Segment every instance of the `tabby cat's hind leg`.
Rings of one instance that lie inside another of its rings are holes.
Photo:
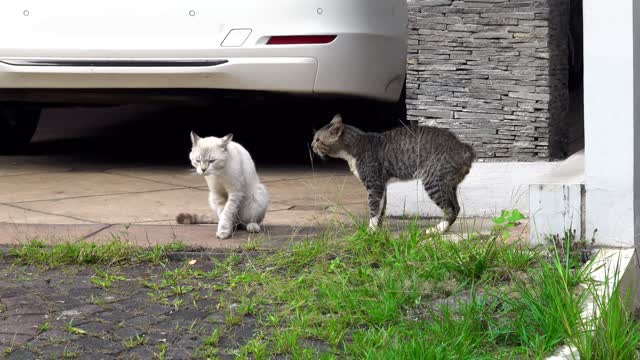
[[[460,208],[457,197],[457,185],[452,185],[442,182],[433,181],[429,183],[425,183],[424,187],[429,196],[444,213],[444,220],[434,227],[427,230],[428,233],[436,232],[443,233],[456,221]]]

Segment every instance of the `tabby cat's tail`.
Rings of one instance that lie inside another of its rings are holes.
[[[214,216],[208,215],[204,215],[184,213],[180,213],[176,218],[177,224],[216,224],[217,220]]]
[[[471,145],[465,143],[466,150],[464,156],[465,160],[468,162],[469,166],[470,167],[472,163],[476,158],[476,153],[474,149]]]
[[[460,182],[469,174],[473,161],[475,161],[476,157],[476,155],[475,151],[471,145],[465,143],[464,145],[466,149],[463,156],[464,162],[465,163],[460,172],[458,176],[458,182]]]

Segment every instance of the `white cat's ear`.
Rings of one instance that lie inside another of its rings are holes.
[[[341,125],[343,124],[343,120],[341,114],[336,114],[330,123],[335,125],[337,124]]]
[[[222,142],[222,145],[225,146],[229,144],[232,140],[233,138],[233,134],[231,133],[221,138]]]
[[[196,146],[196,145],[201,138],[193,131],[191,131],[190,136],[191,138],[192,146]]]

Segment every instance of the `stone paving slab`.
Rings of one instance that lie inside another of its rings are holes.
[[[40,239],[55,243],[61,241],[76,241],[87,237],[108,227],[108,225],[96,224],[72,225],[48,224],[28,224],[0,223],[0,244],[17,244],[35,239]]]
[[[38,330],[38,326],[47,321],[49,317],[47,304],[30,290],[23,287],[12,287],[5,284],[0,291],[0,347],[13,346],[19,346],[36,336]],[[7,279],[5,275],[3,282]]]
[[[167,244],[178,241],[186,244],[191,247],[198,247],[228,249],[236,249],[251,240],[259,242],[270,248],[279,248],[287,245],[292,241],[307,238],[322,231],[322,226],[306,226],[294,227],[287,225],[268,225],[263,233],[252,234],[239,230],[229,239],[221,240],[216,238],[216,225],[133,225],[129,226],[119,225],[114,225],[90,236],[87,240],[98,242],[109,241],[118,238],[143,247],[152,246],[158,244]]]
[[[366,223],[366,217],[353,218],[349,215],[338,213],[320,216],[311,211],[298,211],[286,211],[286,215],[278,215],[275,221],[264,227],[264,232],[257,234],[250,234],[241,230],[236,231],[231,239],[220,240],[215,237],[216,225],[57,225],[35,224],[0,224],[0,244],[17,244],[37,238],[53,244],[61,242],[85,240],[95,242],[106,242],[117,238],[143,247],[179,241],[193,247],[228,249],[236,249],[252,241],[259,243],[262,248],[281,248],[297,241],[315,236],[323,232],[329,226],[343,224],[351,224],[355,221]],[[445,236],[450,239],[456,241],[463,239],[471,233],[489,234],[493,224],[489,218],[460,218]],[[510,241],[521,238],[526,239],[528,235],[528,224],[523,222],[510,230],[512,235]],[[414,220],[408,219],[402,220],[390,218],[386,223],[393,231],[398,231]],[[417,225],[425,229],[438,221],[434,219],[420,219]]]
[[[107,170],[107,173],[141,179],[149,181],[173,185],[173,186],[197,188],[206,188],[206,184],[203,178],[187,167],[183,168],[169,167],[143,167],[141,168],[118,168]]]
[[[66,164],[62,164],[48,157],[18,156],[13,156],[11,157],[0,157],[0,177],[4,177],[22,175],[61,172],[66,172],[72,169],[68,162]]]
[[[285,180],[266,184],[268,190],[270,191],[273,201],[286,203],[297,200],[297,204],[311,203],[336,204],[341,204],[359,202],[366,202],[367,194],[362,184],[353,176],[330,176],[328,177],[320,177],[298,180]]]
[[[117,194],[143,192],[171,189],[175,186],[139,179],[98,172],[68,172],[64,173],[52,173],[32,175],[24,175],[5,177],[0,177],[0,203],[21,203],[33,201],[38,201],[75,198],[109,194]]]
[[[3,284],[0,290],[0,358],[13,359],[59,359],[64,358],[93,359],[151,359],[157,356],[162,345],[167,346],[166,359],[190,359],[204,340],[214,329],[225,327],[225,313],[217,307],[221,294],[208,286],[184,296],[188,300],[179,306],[160,303],[148,294],[149,289],[143,286],[142,280],[154,282],[162,278],[161,273],[184,265],[180,262],[171,262],[165,265],[136,265],[110,270],[128,279],[114,283],[109,289],[101,289],[90,283],[95,270],[73,266],[62,269],[44,269],[36,267],[10,265],[7,258],[0,258],[0,278]],[[231,352],[252,337],[257,326],[255,318],[246,317],[237,325],[228,327],[220,343],[220,358],[231,358]],[[191,268],[209,271],[215,265],[210,261],[200,261]],[[34,314],[16,314],[19,308],[32,309]],[[218,280],[214,279],[206,282],[215,285]],[[70,326],[78,330],[70,332]]]
[[[174,189],[174,190],[137,193],[128,193],[95,197],[86,197],[26,203],[21,206],[28,209],[89,220],[96,223],[113,224],[122,224],[149,221],[160,221],[175,218],[178,213],[189,210],[196,213],[210,213],[207,203],[207,193],[201,190],[187,189]]]
[[[52,214],[48,214],[36,211],[29,210],[16,205],[12,206],[0,204],[0,224],[4,223],[9,224],[56,224],[60,225],[83,224],[91,223],[87,220]]]

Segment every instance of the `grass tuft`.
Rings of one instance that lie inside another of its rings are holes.
[[[578,271],[577,264],[564,256],[574,256],[570,250],[549,257],[544,251],[504,242],[505,220],[492,236],[469,236],[461,242],[451,242],[436,234],[428,235],[415,222],[396,235],[385,228],[371,234],[364,223],[353,228],[331,229],[316,238],[298,243],[287,249],[247,261],[236,256],[218,264],[218,274],[226,283],[225,300],[220,302],[226,313],[225,324],[228,329],[239,324],[242,316],[256,316],[264,330],[239,350],[237,356],[257,358],[279,356],[300,358],[419,359],[519,359],[539,358],[550,354],[570,337],[566,328],[579,318],[583,296],[575,289],[585,280],[586,272]],[[226,308],[231,303],[240,304],[235,308]]]
[[[631,297],[634,288],[627,292],[623,292],[618,281],[620,275],[617,267],[612,275],[606,271],[604,282],[590,282],[585,293],[590,296],[593,303],[594,316],[589,319],[580,319],[576,329],[572,334],[570,341],[571,345],[577,350],[580,359],[590,360],[605,359],[638,359],[640,346],[640,321],[634,317],[634,301]]]
[[[185,246],[179,242],[166,245],[159,245],[146,249],[135,246],[130,243],[117,239],[109,242],[97,244],[84,241],[76,242],[68,242],[50,245],[40,240],[32,240],[9,250],[9,255],[15,258],[15,263],[30,265],[39,265],[53,268],[66,265],[101,265],[108,266],[136,262],[144,262],[156,264],[165,263],[168,259],[168,253],[184,250]]]

